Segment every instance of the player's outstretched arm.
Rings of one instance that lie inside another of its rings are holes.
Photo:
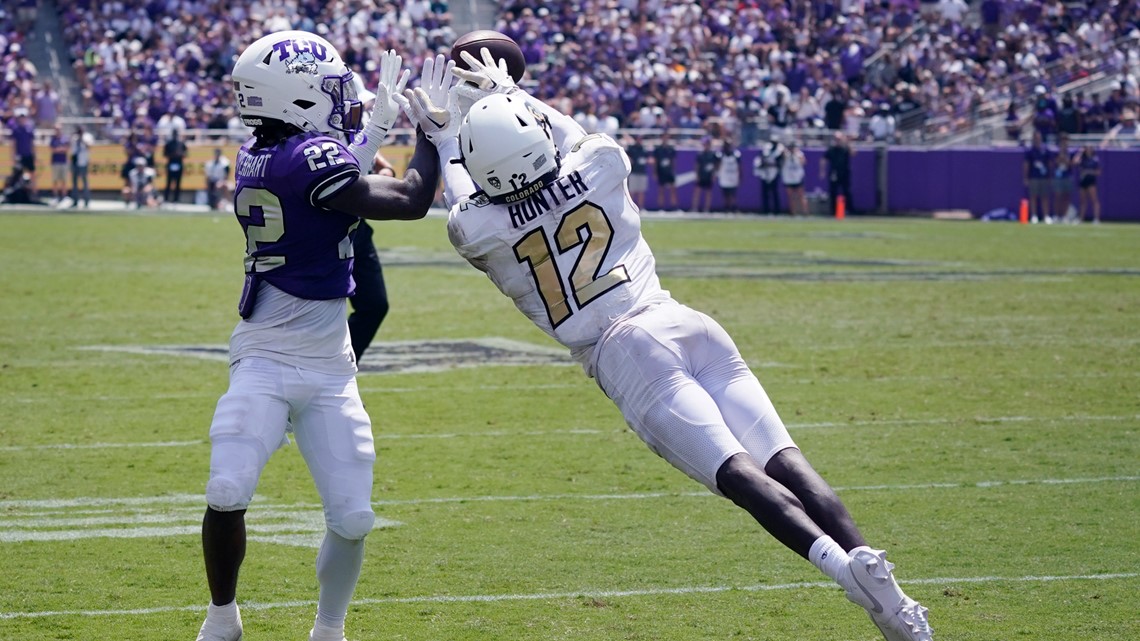
[[[378,175],[363,175],[357,181],[327,202],[329,207],[372,220],[413,220],[423,218],[432,205],[439,178],[439,156],[435,147],[422,132],[418,130],[415,151],[402,178]]]
[[[380,68],[380,78],[377,88],[374,108],[368,123],[363,130],[350,145],[349,149],[354,155],[362,168],[370,167],[376,154],[393,125],[400,112],[400,106],[395,97],[402,94],[410,72],[402,67],[402,58],[392,49],[381,55]]]
[[[462,81],[455,89],[455,100],[462,110],[465,105],[468,110],[472,104],[483,97],[496,93],[502,93],[523,98],[532,106],[545,116],[550,124],[555,145],[564,154],[588,133],[571,117],[560,112],[517,86],[507,69],[507,62],[502,59],[495,61],[491,52],[486,47],[480,51],[483,60],[478,60],[468,52],[461,52],[460,56],[470,69],[454,68],[451,72]]]

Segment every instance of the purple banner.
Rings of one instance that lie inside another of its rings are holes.
[[[1001,207],[1017,213],[1022,198],[1028,197],[1023,178],[1023,150],[1016,148],[967,148],[936,150],[908,147],[891,147],[886,153],[886,161],[879,164],[875,148],[860,148],[851,158],[853,203],[849,204],[849,211],[876,213],[880,207],[878,167],[886,169],[886,213],[928,215],[941,210],[967,210],[976,217]],[[1098,193],[1102,209],[1102,221],[1140,221],[1140,149],[1104,149],[1098,151],[1102,170],[1098,183]],[[752,164],[757,150],[743,149],[741,167],[741,180],[737,200],[740,211],[758,213],[760,200],[759,180],[753,175]],[[678,203],[681,210],[689,210],[692,204],[696,150],[679,150],[677,160]],[[823,148],[807,148],[805,188],[809,195],[818,190],[826,195],[827,185],[819,170]],[[651,170],[646,202],[647,209],[658,208],[656,187]],[[712,209],[719,212],[723,201],[719,188],[714,186]],[[781,186],[780,203],[783,211],[787,211],[787,198]],[[1072,194],[1075,205],[1078,194],[1075,186]]]

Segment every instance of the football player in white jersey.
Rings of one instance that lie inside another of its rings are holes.
[[[463,83],[452,89],[448,109],[455,115],[458,94],[478,89],[489,95],[475,102],[458,126],[435,127],[442,109],[421,93],[405,92],[405,110],[437,146],[450,209],[447,233],[457,252],[489,277],[530,320],[563,345],[616,404],[631,427],[652,450],[709,489],[744,508],[779,541],[808,560],[844,588],[849,599],[865,608],[888,641],[918,641],[932,638],[925,608],[901,592],[883,551],[869,547],[843,503],[798,450],[764,390],[727,333],[715,320],[674,300],[660,285],[652,252],[640,232],[639,215],[625,184],[631,167],[623,149],[605,134],[587,135],[576,122],[515,87],[502,60],[497,65],[485,49],[482,63],[465,53],[470,70],[453,70]]]

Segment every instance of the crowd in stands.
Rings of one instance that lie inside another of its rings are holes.
[[[854,139],[909,140],[923,134],[952,132],[981,116],[1006,114],[1010,132],[1020,123],[1019,136],[1071,127],[1072,108],[1079,113],[1078,131],[1092,133],[1114,129],[1140,97],[1136,79],[1123,71],[1140,61],[1140,6],[1136,2],[1041,0],[715,0],[698,3],[670,0],[586,0],[556,3],[533,0],[502,0],[496,27],[519,41],[529,64],[528,89],[573,115],[590,130],[645,129],[699,129],[717,138],[734,137],[743,147],[758,144],[764,132],[787,133],[798,129],[841,130]],[[426,56],[447,50],[456,37],[445,0],[290,0],[233,3],[225,0],[58,0],[61,21],[83,98],[82,113],[108,120],[102,136],[154,149],[175,129],[212,129],[239,139],[247,132],[235,113],[227,74],[240,47],[267,32],[290,28],[312,30],[337,43],[368,89],[376,84],[379,54],[395,47],[414,74]],[[36,95],[53,91],[37,82],[18,46],[27,26],[19,24],[20,9],[0,15],[1,99],[35,108]],[[1072,96],[1070,109],[1056,95],[1062,84],[1099,71],[1119,77],[1116,90]],[[1042,88],[1051,103],[1048,115],[1039,106]]]
[[[60,0],[65,36],[83,94],[84,112],[112,120],[109,132],[137,131],[144,142],[165,139],[170,129],[216,129],[242,138],[246,132],[235,111],[227,75],[241,47],[270,32],[287,29],[310,30],[337,44],[348,64],[360,75],[366,87],[373,87],[377,79],[379,54],[391,47],[401,52],[406,66],[418,70],[425,56],[449,47],[455,36],[445,2],[422,0],[287,0],[283,2],[232,3],[225,0],[119,0],[108,2],[85,0]]]
[[[21,0],[17,2],[7,2],[0,6],[0,102],[5,122],[19,109],[25,109],[31,112],[34,108],[40,87],[37,81],[37,71],[26,56],[25,39],[35,18],[35,0]]]
[[[1119,37],[1140,35],[1140,10],[1136,3],[1105,0],[1065,3],[1060,0],[975,0],[976,12],[962,0],[847,0],[828,2],[801,0],[715,0],[698,4],[655,0],[597,0],[553,4],[532,0],[505,1],[497,28],[521,42],[529,63],[545,69],[534,76],[541,94],[598,128],[718,128],[739,131],[744,145],[754,142],[758,128],[812,127],[843,130],[858,138],[875,137],[870,120],[877,114],[894,125],[879,127],[879,137],[893,137],[910,130],[948,132],[961,127],[994,103],[1028,107],[1035,97],[1022,89],[1043,83],[1051,93],[1059,84],[1090,74],[1097,65],[1118,70],[1137,62],[1138,43],[1118,44]],[[1123,91],[1127,101],[1137,100],[1135,82]]]

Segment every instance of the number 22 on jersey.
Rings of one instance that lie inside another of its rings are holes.
[[[599,273],[612,241],[613,228],[604,211],[590,203],[584,203],[563,217],[554,234],[554,247],[542,227],[536,228],[517,242],[513,247],[517,260],[528,265],[533,279],[546,308],[552,327],[556,328],[573,314],[567,290],[572,294],[575,306],[579,310],[603,294],[630,279],[624,266],[616,266],[603,274]],[[553,251],[562,256],[577,249],[579,253],[572,267],[567,282],[554,260]]]

